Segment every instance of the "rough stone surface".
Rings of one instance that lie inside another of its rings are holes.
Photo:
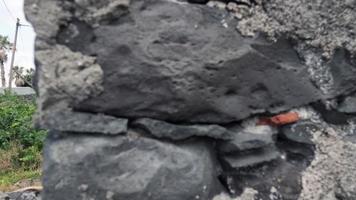
[[[311,121],[301,121],[301,122],[283,127],[281,132],[283,136],[287,138],[287,139],[295,142],[307,144],[314,145],[314,142],[312,140],[312,133],[322,129],[321,125]]]
[[[261,148],[272,145],[274,144],[274,140],[273,138],[276,134],[278,132],[269,126],[258,126],[253,129],[246,128],[241,130],[230,130],[236,134],[233,134],[233,139],[227,141],[219,142],[218,148],[220,153],[230,153],[248,150]]]
[[[25,0],[26,14],[36,30],[36,91],[39,96],[36,124],[51,130],[44,151],[44,200],[76,199],[185,200],[201,199],[206,200],[355,200],[356,141],[355,116],[353,98],[356,88],[355,0],[336,1],[278,0],[248,0],[211,2],[194,0],[70,0]],[[301,120],[294,124],[272,127],[258,125],[259,119],[289,111],[297,112]]]
[[[128,121],[127,119],[112,117],[114,116],[100,115],[93,114],[87,113],[73,112],[62,110],[52,112],[40,117],[46,117],[46,119],[38,119],[41,127],[59,131],[66,131],[84,133],[92,133],[115,134],[121,134],[127,132],[127,127]]]
[[[8,193],[9,198],[11,198],[8,200],[41,200],[41,195],[36,192],[27,191],[24,191],[20,192],[12,192]]]
[[[354,152],[356,151],[356,144],[342,139],[342,130],[326,126],[323,131],[316,131],[313,135],[313,140],[317,148],[315,158],[311,164],[303,174],[303,189],[299,200],[320,199],[332,200],[337,199],[343,199],[350,200],[355,198],[355,189],[356,178],[355,174],[356,166],[356,157]]]
[[[355,37],[354,33],[356,30],[355,16],[356,1],[352,0],[338,1],[327,0],[325,1],[320,0],[316,1],[300,0],[275,0],[263,1],[259,0],[254,2],[258,4],[251,10],[251,15],[240,21],[238,28],[244,33],[265,32],[272,36],[286,34],[296,37],[302,41],[316,47],[321,47],[327,52],[331,53],[336,48],[346,47],[350,52],[355,52],[356,48]]]
[[[349,96],[344,99],[343,100],[339,105],[337,109],[339,112],[350,113],[348,114],[355,113],[356,113],[356,95],[351,95],[353,96]]]
[[[344,92],[336,85],[336,90],[325,96],[314,85],[308,77],[308,67],[303,64],[289,39],[280,38],[276,43],[266,41],[263,36],[246,38],[237,33],[235,29],[236,20],[226,17],[228,12],[203,5],[195,5],[179,2],[164,0],[147,1],[133,0],[128,4],[124,3],[118,11],[123,13],[111,17],[109,21],[99,23],[95,26],[83,20],[88,12],[95,18],[101,19],[90,6],[86,7],[77,2],[68,2],[59,5],[53,0],[51,6],[39,0],[31,0],[40,8],[47,6],[65,10],[61,15],[54,11],[48,15],[58,15],[58,28],[53,28],[55,35],[47,39],[58,44],[46,50],[45,40],[39,38],[36,44],[39,50],[36,56],[41,69],[47,77],[40,77],[40,95],[42,110],[46,110],[45,103],[54,104],[49,101],[57,95],[48,95],[49,87],[54,84],[48,79],[55,77],[55,72],[62,73],[64,78],[70,77],[73,79],[63,82],[63,90],[76,89],[79,82],[72,78],[78,74],[79,80],[89,78],[96,82],[80,89],[85,95],[80,99],[71,98],[71,91],[65,92],[70,96],[63,97],[62,101],[71,102],[69,106],[82,111],[103,113],[127,118],[148,117],[163,120],[182,122],[224,123],[243,119],[253,114],[267,112],[277,112],[306,104],[320,99],[333,97]],[[29,9],[28,14],[36,29],[42,30],[52,28],[34,13],[33,9]],[[77,67],[84,66],[85,70],[62,72],[64,66],[72,67],[65,62],[76,63],[73,59],[82,60]],[[355,85],[354,71],[347,70],[349,79],[345,79],[347,85]],[[335,66],[335,70],[344,69],[346,65]],[[54,59],[63,61],[53,67]],[[67,52],[67,57],[62,57],[63,53],[55,53],[59,51]],[[109,8],[107,3],[97,6]],[[66,10],[76,10],[72,14]],[[343,80],[346,75],[337,78]],[[45,56],[52,53],[54,56]],[[83,96],[77,94],[73,97]],[[102,78],[100,69],[104,75]]]
[[[146,118],[141,119],[135,120],[132,124],[133,127],[141,128],[145,130],[150,134],[158,138],[166,138],[176,140],[181,140],[186,139],[193,136],[202,136],[225,140],[232,139],[234,133],[221,126],[215,125],[177,125],[169,123],[162,121]]]
[[[349,200],[356,199],[356,183],[355,185],[356,175],[354,174],[350,174],[351,177],[345,176],[340,177],[338,181],[339,182],[335,192],[335,195],[337,198]]]
[[[231,164],[227,166],[223,165],[225,170],[222,174],[222,179],[232,196],[239,196],[244,189],[245,188],[254,188],[257,192],[255,199],[270,200],[295,200],[299,199],[302,189],[302,177],[301,173],[307,168],[314,156],[313,149],[310,145],[306,145],[283,139],[279,139],[276,143],[277,149],[271,147],[268,149],[260,149],[248,152],[249,154],[242,155],[231,162],[232,164],[236,164],[234,169]],[[241,165],[242,162],[247,163],[246,161],[250,161],[254,165]]]
[[[95,63],[95,58],[83,55],[79,53],[71,51],[66,46],[57,45],[50,49],[38,50],[36,53],[36,57],[38,66],[43,66],[37,68],[38,77],[37,88],[37,92],[40,97],[38,100],[39,112],[37,118],[37,124],[41,125],[44,123],[50,124],[45,121],[57,120],[58,121],[63,119],[61,118],[52,119],[54,112],[70,111],[73,103],[77,103],[82,101],[92,95],[98,94],[102,89],[101,85],[103,73],[99,65]],[[57,128],[55,127],[48,127],[44,126],[43,128]],[[38,72],[40,69],[41,73]]]
[[[40,194],[38,192],[30,191],[16,191],[14,192],[4,193],[0,192],[0,200],[40,200],[42,199]]]
[[[215,195],[223,191],[218,182],[215,162],[209,148],[209,144],[203,141],[189,142],[182,144],[174,144],[141,137],[132,138],[124,136],[112,136],[72,135],[59,136],[53,133],[48,140],[45,151],[44,174],[43,183],[46,187],[43,195],[44,199],[58,200],[67,199],[121,199],[140,200],[144,199],[161,200],[174,200],[193,199],[197,196],[201,199],[210,199]]]

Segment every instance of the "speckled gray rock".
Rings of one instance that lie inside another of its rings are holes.
[[[322,49],[331,54],[334,49],[346,47],[350,52],[355,52],[356,48],[355,36],[356,24],[354,20],[355,16],[356,0],[337,1],[329,0],[322,1],[294,0],[270,0],[266,1],[260,0],[255,0],[256,3],[249,16],[239,22],[238,28],[242,33],[263,32],[276,36],[282,34],[299,39],[299,41]]]
[[[341,199],[350,200],[356,199],[356,185],[354,181],[356,180],[356,174],[352,174],[350,178],[350,176],[344,176],[340,178],[335,194],[336,197]]]
[[[9,198],[11,198],[8,200],[41,200],[41,196],[38,192],[28,191],[20,191],[16,192],[12,192],[8,193]]]
[[[77,112],[72,112],[64,110],[60,110],[56,111],[52,110],[54,112],[49,112],[45,115],[41,115],[41,118],[46,117],[48,119],[38,119],[41,127],[54,130],[61,131],[66,131],[82,133],[91,133],[116,134],[122,134],[127,132],[128,127],[128,119],[118,118],[101,114],[98,115],[96,114]]]
[[[134,21],[112,26],[102,26],[92,30],[96,40],[84,48],[76,50],[89,55],[96,54],[98,62],[103,68],[104,72],[111,75],[104,78],[104,91],[101,95],[89,99],[74,107],[79,110],[104,113],[124,117],[147,117],[178,122],[224,123],[243,119],[253,114],[267,111],[276,112],[321,99],[320,93],[309,80],[306,71],[288,40],[282,40],[275,44],[267,42],[262,38],[250,39],[244,38],[237,34],[233,27],[225,28],[221,22],[224,18],[224,12],[218,11],[203,7],[177,4],[166,1],[152,3],[145,1],[144,5],[134,1],[132,9],[140,9],[143,5],[146,10],[133,12],[127,17]],[[63,44],[73,48],[77,48],[75,40]],[[114,101],[117,96],[127,97],[121,101]],[[100,47],[104,44],[108,44],[105,49]],[[273,48],[274,54],[268,52]]]
[[[48,139],[45,151],[44,174],[43,183],[45,187],[43,195],[44,199],[58,200],[69,199],[106,199],[155,200],[181,200],[198,198],[203,199],[209,199],[223,191],[218,181],[214,157],[209,148],[210,144],[203,141],[193,141],[180,144],[173,144],[140,137],[132,138],[124,136],[114,136],[110,137],[99,135],[95,136],[74,134],[70,135],[52,133]]]
[[[147,118],[144,118],[136,120],[132,123],[132,127],[135,127],[143,129],[152,135],[158,138],[163,138],[175,140],[181,140],[186,139],[193,136],[200,136],[207,137],[224,140],[228,140],[232,139],[234,134],[230,131],[223,127],[218,125],[177,125],[158,120],[151,119]]]
[[[12,192],[4,193],[0,192],[0,200],[40,200],[42,199],[40,194],[39,192],[31,191],[14,191],[16,192]]]
[[[319,131],[323,129],[320,124],[314,123],[316,122],[306,121],[302,121],[294,124],[288,125],[284,127],[282,127],[281,134],[281,135],[285,137],[289,140],[300,143],[313,145],[314,143],[312,140],[313,136],[312,135],[314,132]]]
[[[356,113],[356,96],[355,94],[351,96],[345,97],[339,105],[337,109],[339,112],[350,113],[350,114],[352,113]]]
[[[248,150],[253,150],[266,147],[274,144],[275,143],[274,138],[277,134],[276,130],[275,130],[268,126],[260,126],[258,127],[257,127],[253,130],[235,130],[231,131],[234,133],[232,139],[227,141],[220,141],[218,147],[218,151],[222,154],[231,153]]]
[[[40,34],[36,43],[38,67],[48,76],[53,76],[55,82],[39,73],[40,97],[40,113],[45,114],[46,109],[65,102],[67,107],[86,112],[102,113],[127,118],[146,117],[174,122],[224,123],[243,119],[253,114],[267,112],[278,112],[326,98],[331,98],[344,92],[334,93],[323,96],[321,91],[308,78],[308,67],[303,64],[289,39],[281,38],[275,43],[267,41],[262,35],[251,38],[244,37],[236,32],[235,27],[237,21],[227,16],[227,11],[210,8],[206,5],[190,4],[176,1],[156,0],[142,1],[138,0],[126,1],[119,1],[114,5],[108,0],[99,5],[92,4],[88,5],[80,1],[59,3],[53,0],[45,3],[41,0],[31,0],[28,4],[27,15]],[[82,88],[77,88],[78,82],[87,79],[96,84],[87,84]],[[356,82],[355,78],[346,80],[347,85],[352,85]],[[45,9],[48,13],[46,19],[38,9]],[[68,90],[72,87],[77,89],[84,95],[72,94],[76,89]],[[347,70],[348,76],[355,77],[353,71]],[[59,50],[66,52],[66,57],[60,56]],[[58,90],[57,84],[63,84],[62,90]],[[116,14],[108,15],[118,8]],[[72,69],[68,71],[63,71],[64,67]],[[92,7],[101,8],[97,12]],[[42,30],[47,30],[46,34],[42,34]],[[68,65],[71,61],[75,66]]]
[[[325,129],[321,131],[320,130],[313,133],[313,141],[316,147],[315,154],[315,158],[307,169],[303,172],[302,179],[303,190],[301,192],[299,200],[320,199],[341,199],[350,200],[355,198],[356,179],[355,173],[356,167],[356,154],[354,153],[356,150],[356,144],[348,140],[343,139],[344,135],[343,131],[340,127],[334,126],[330,126],[324,123]]]
[[[330,133],[328,123],[347,125],[350,115],[315,105],[350,95],[356,90],[355,33],[354,0],[341,1],[273,0],[244,2],[244,15],[236,21],[231,12],[201,4],[190,4],[182,0],[104,0],[100,1],[84,0],[67,1],[59,0],[25,0],[26,16],[32,22],[37,34],[36,47],[38,110],[36,121],[39,126],[51,129],[44,152],[44,200],[76,199],[185,200],[199,199],[210,200],[217,194],[228,192],[236,198],[247,188],[253,188],[250,198],[266,200],[316,200],[339,197],[345,199],[354,197],[355,143],[347,141],[347,137]],[[325,119],[322,123],[324,127],[318,134],[293,135],[295,131],[286,126],[280,129],[283,133],[268,132],[264,135],[255,135],[248,131],[241,135],[230,128],[260,115],[267,116],[312,104]],[[216,142],[231,133],[235,134],[231,141]]]

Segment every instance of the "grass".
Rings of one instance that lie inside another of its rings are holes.
[[[39,184],[39,183],[35,181],[39,179],[41,175],[41,171],[39,169],[37,170],[20,170],[4,172],[5,173],[0,172],[0,191],[6,192],[11,191],[18,189],[22,187],[27,187],[27,186]],[[20,182],[25,180],[29,183],[28,185],[18,184]]]
[[[20,181],[32,179],[37,179],[41,176],[40,171],[42,160],[41,154],[43,146],[43,142],[47,132],[43,130],[38,130],[33,127],[32,116],[36,109],[35,102],[34,100],[30,100],[7,93],[4,95],[0,95],[0,191],[7,191],[16,188],[15,184]]]

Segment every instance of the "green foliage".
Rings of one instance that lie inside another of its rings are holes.
[[[32,69],[26,69],[26,71],[24,73],[23,77],[27,83],[31,83],[32,85],[34,74],[35,74],[35,70],[31,68]]]
[[[16,66],[13,68],[14,72],[14,78],[16,79],[15,84],[19,87],[32,87],[32,80],[34,76],[35,70],[31,68],[32,69],[26,69],[23,67]],[[19,82],[16,81],[20,80],[19,81]]]
[[[4,156],[8,154],[7,158],[11,164],[10,167],[5,167],[0,165],[0,169],[3,171],[18,169],[20,168],[26,170],[38,169],[41,163],[41,151],[43,147],[43,142],[46,135],[46,131],[38,130],[33,127],[32,118],[36,108],[34,100],[30,100],[7,93],[4,95],[0,95],[0,153]],[[0,154],[0,159],[6,160],[2,158]]]
[[[9,49],[11,46],[11,44],[8,37],[6,36],[4,36],[0,35],[0,49]]]
[[[2,64],[6,62],[8,57],[7,56],[7,52],[11,47],[11,43],[9,41],[8,37],[6,36],[7,37],[0,35],[0,64]]]
[[[22,180],[27,180],[38,179],[38,176],[39,178],[41,174],[40,170],[25,170],[19,169],[21,170],[14,171],[0,172],[0,191],[12,191],[16,189],[16,185],[14,188],[14,184],[17,183]]]

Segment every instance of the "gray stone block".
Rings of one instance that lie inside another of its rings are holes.
[[[234,132],[233,137],[231,140],[225,141],[220,141],[218,145],[218,149],[219,153],[224,154],[234,153],[247,150],[250,150],[262,148],[272,145],[275,143],[274,138],[277,134],[276,130],[275,130],[268,126],[261,126],[254,129],[259,132],[254,132],[251,130],[241,130]]]
[[[133,1],[119,1],[114,4],[106,1],[101,4],[78,2],[67,2],[59,5],[54,1],[44,2],[37,0],[37,8],[29,7],[27,14],[40,34],[36,43],[38,67],[47,75],[39,73],[40,110],[44,111],[60,104],[75,110],[94,113],[102,113],[127,118],[140,118],[145,117],[182,123],[225,123],[240,120],[257,113],[270,112],[274,113],[311,103],[321,99],[330,98],[354,90],[352,86],[356,83],[354,71],[349,63],[340,61],[349,59],[345,52],[340,52],[329,64],[334,78],[335,88],[325,96],[309,78],[309,67],[304,64],[289,39],[281,38],[276,42],[269,42],[262,35],[251,38],[244,37],[235,31],[236,20],[226,17],[226,11],[210,8],[206,6],[165,0]],[[48,12],[45,18],[35,10],[43,7]]]
[[[68,199],[99,199],[164,200],[209,199],[223,191],[217,178],[217,169],[214,156],[209,148],[209,144],[203,141],[193,141],[180,144],[174,144],[141,137],[132,138],[124,136],[115,136],[68,134],[58,134],[52,133],[47,140],[45,151],[44,173],[43,182],[45,186],[43,199],[59,200]]]
[[[306,144],[314,145],[314,142],[312,141],[313,135],[316,131],[322,131],[323,129],[322,125],[314,122],[308,121],[303,121],[290,125],[288,125],[284,127],[282,127],[281,134],[283,136],[287,139],[292,141],[295,142]]]

